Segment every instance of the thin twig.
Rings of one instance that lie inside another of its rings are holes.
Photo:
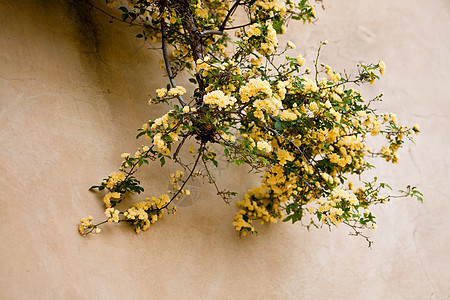
[[[203,36],[206,36],[214,34],[220,35],[224,35],[226,34],[222,31],[212,30],[208,30],[201,32],[202,37]]]
[[[321,43],[317,52],[317,54],[315,62],[315,81],[317,86],[319,85],[318,80],[318,62],[320,54],[320,51],[322,47],[325,44]]]
[[[203,163],[206,171],[207,171],[207,175],[209,179],[209,183],[212,183],[214,186],[217,192],[217,196],[218,195],[223,199],[225,203],[230,204],[229,197],[223,196],[225,195],[227,191],[226,190],[222,191],[221,191],[217,185],[216,181],[215,181],[210,172],[205,161],[203,159]]]
[[[179,195],[186,184],[192,176],[195,170],[197,165],[200,158],[203,153],[203,148],[204,144],[202,143],[199,150],[199,155],[198,155],[190,173],[186,179],[184,181],[182,185],[179,189],[172,197],[169,202],[160,208],[160,210],[164,209]]]
[[[161,24],[162,44],[162,48],[164,61],[167,74],[168,74],[169,80],[173,88],[177,87],[172,71],[167,51],[167,41],[165,23],[164,18],[161,18]],[[177,95],[177,97],[179,101],[182,106],[186,106],[187,104],[186,103],[181,95]]]
[[[152,26],[138,23],[128,22],[120,18],[116,17],[113,15],[102,9],[90,2],[91,1],[86,0],[87,3],[92,7],[96,9],[104,14],[108,16],[112,19],[125,23],[131,26],[138,26],[146,28],[153,28]]]
[[[233,5],[229,11],[228,12],[224,20],[219,28],[219,31],[223,32],[225,28],[226,24],[231,16],[232,16],[234,12],[240,3],[240,0],[237,0]]]
[[[96,224],[92,225],[93,226],[89,231],[84,234],[85,235],[87,235],[93,232],[98,226],[108,222],[108,219],[106,220]]]
[[[173,158],[175,162],[179,163],[181,161],[178,158],[179,151],[180,151],[185,141],[189,136],[188,134],[186,137],[185,135],[177,147],[176,151],[174,153]]]
[[[348,226],[352,228],[354,231],[355,232],[349,234],[355,236],[360,236],[364,238],[368,242],[368,246],[371,250],[372,249],[371,247],[374,241],[370,240],[370,237],[363,234],[361,233],[363,232],[359,231],[357,226],[351,224],[346,221],[343,222],[343,223]]]

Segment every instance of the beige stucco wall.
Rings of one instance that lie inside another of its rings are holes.
[[[375,242],[371,251],[363,239],[348,236],[349,228],[313,230],[309,233],[302,227],[289,224],[278,224],[261,228],[259,236],[240,239],[231,224],[236,207],[225,205],[208,185],[197,185],[198,198],[181,206],[176,216],[168,216],[144,233],[136,235],[125,225],[106,226],[100,235],[81,237],[76,230],[80,217],[91,214],[98,220],[103,219],[101,196],[88,191],[89,186],[96,184],[108,173],[118,168],[121,152],[132,152],[143,142],[135,140],[136,129],[144,122],[164,112],[164,107],[149,107],[146,102],[149,94],[165,83],[158,66],[159,54],[134,37],[136,30],[118,22],[109,23],[109,18],[78,0],[7,1],[0,1],[0,196],[2,209],[0,231],[0,299],[386,299],[448,299],[450,295],[449,165],[450,107],[448,94],[450,34],[450,1],[440,0],[427,2],[415,0],[342,1],[325,1],[326,8],[317,24],[292,28],[288,37],[311,62],[320,40],[328,39],[329,43],[323,53],[323,61],[338,68],[351,68],[358,62],[376,62],[382,58],[387,64],[387,74],[375,85],[363,88],[367,95],[386,94],[379,110],[396,112],[401,122],[409,124],[420,123],[422,132],[416,139],[416,146],[410,143],[400,152],[401,162],[393,168],[379,161],[376,173],[398,189],[410,184],[419,186],[425,197],[424,204],[408,199],[399,200],[376,209],[379,229],[369,233]],[[259,181],[236,166],[217,170],[214,174],[222,187],[232,188],[242,194]],[[163,193],[167,187],[167,176],[175,167],[163,171],[156,167],[141,176],[150,195]]]

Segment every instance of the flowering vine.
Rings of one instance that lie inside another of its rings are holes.
[[[291,42],[281,46],[277,37],[285,32],[288,23],[293,19],[311,23],[315,18],[315,8],[307,1],[280,0],[232,1],[206,0],[132,0],[127,7],[120,7],[122,21],[143,27],[143,31],[136,37],[160,44],[169,85],[158,89],[149,104],[164,103],[171,107],[163,116],[144,123],[136,137],[146,139],[148,145],[140,147],[135,154],[124,153],[121,167],[91,189],[106,190],[104,198],[106,220],[95,224],[90,216],[81,220],[79,230],[82,235],[100,232],[100,225],[107,223],[127,222],[138,232],[146,230],[166,213],[175,213],[174,200],[190,193],[185,187],[188,181],[199,176],[207,177],[222,198],[227,202],[237,193],[220,189],[211,175],[210,168],[218,166],[217,151],[210,146],[219,144],[228,163],[251,166],[253,172],[261,174],[261,185],[251,189],[237,203],[237,212],[232,223],[240,235],[257,232],[255,223],[275,223],[280,220],[298,222],[306,227],[345,224],[352,228],[353,234],[362,236],[372,243],[360,230],[377,226],[371,210],[373,205],[385,203],[393,198],[411,196],[421,200],[422,193],[410,186],[396,195],[385,194],[390,185],[373,180],[354,184],[346,178],[352,174],[360,175],[372,167],[369,160],[379,156],[394,164],[399,160],[398,152],[405,140],[420,132],[417,124],[410,127],[399,124],[394,113],[379,113],[372,107],[374,102],[381,100],[381,95],[367,101],[355,88],[361,84],[372,83],[384,74],[386,67],[383,61],[373,64],[359,64],[357,74],[353,77],[335,70],[330,66],[319,62],[320,51],[327,41],[320,43],[316,58],[310,67],[306,66],[306,59],[295,51],[295,45]],[[117,205],[131,193],[139,194],[144,191],[135,175],[139,168],[158,160],[162,167],[168,159],[179,163],[183,169],[171,175],[170,181],[172,188],[165,194],[149,197],[125,210],[118,210]],[[178,86],[175,79],[181,71],[191,74],[189,87]],[[370,149],[368,142],[371,136],[383,136],[385,143],[378,149]],[[181,151],[189,151],[193,156],[192,162],[185,164],[178,158]],[[247,19],[238,23],[232,18],[238,8],[245,13]],[[275,57],[283,57],[282,63],[275,63]],[[109,6],[114,7],[116,1],[106,0]],[[195,145],[187,148],[186,140]]]

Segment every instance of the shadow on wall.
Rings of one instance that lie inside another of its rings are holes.
[[[98,86],[101,92],[105,94],[110,94],[114,97],[106,97],[107,102],[111,107],[112,111],[123,111],[127,106],[142,105],[147,105],[148,94],[160,87],[162,81],[165,86],[164,73],[158,67],[159,53],[148,49],[147,43],[135,37],[140,29],[115,20],[95,8],[86,0],[58,0],[65,11],[65,15],[71,17],[75,29],[72,33],[82,67],[92,83]],[[108,9],[102,1],[93,2],[96,6],[106,10]],[[118,101],[110,101],[114,98],[118,96]],[[116,15],[118,11],[111,11],[111,14]],[[147,74],[157,75],[151,77]],[[157,80],[154,78],[162,78]]]
[[[102,0],[95,1],[81,0],[51,0],[64,10],[64,18],[62,26],[66,26],[65,33],[69,35],[80,66],[80,83],[75,84],[84,92],[82,97],[89,97],[86,101],[92,102],[103,124],[102,131],[98,134],[111,137],[104,147],[111,155],[109,159],[119,167],[120,159],[119,155],[123,152],[134,152],[138,147],[147,142],[142,139],[136,140],[137,129],[149,119],[154,119],[167,111],[166,107],[148,105],[149,94],[153,94],[156,89],[166,85],[167,81],[164,75],[164,71],[159,69],[160,53],[151,50],[149,44],[142,39],[136,38],[136,34],[142,31],[140,27],[132,26],[116,20],[95,8],[90,3],[120,18],[120,11],[116,9],[109,9]]]

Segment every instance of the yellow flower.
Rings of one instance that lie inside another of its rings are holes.
[[[117,1],[115,0],[106,0],[106,3],[108,7],[113,8],[115,7]]]
[[[239,94],[240,94],[242,103],[245,103],[249,101],[251,96],[258,96],[262,94],[264,94],[268,97],[272,97],[272,90],[269,82],[265,80],[263,80],[259,78],[252,78],[254,79],[250,79],[248,83],[240,89]]]
[[[230,97],[226,95],[221,91],[220,90],[216,90],[208,93],[203,98],[204,103],[212,105],[216,105],[220,108],[225,108],[226,106],[230,106],[234,104],[237,100],[233,97]]]
[[[385,70],[386,66],[384,61],[380,60],[380,62],[378,64],[380,73],[382,76],[385,72]]]
[[[284,110],[281,114],[280,118],[284,121],[288,121],[288,120],[292,121],[297,119],[297,115],[293,112],[290,110]]]
[[[258,36],[262,34],[261,29],[260,29],[258,24],[253,24],[247,27],[246,31],[248,37],[254,36]]]
[[[316,102],[311,102],[310,105],[310,109],[311,111],[315,111],[318,110],[318,107]]]
[[[256,67],[261,66],[262,62],[262,57],[257,58],[259,59],[251,58],[250,62],[251,60],[252,65],[256,66],[258,66]]]
[[[333,73],[333,70],[331,66],[327,65],[324,66],[326,70],[326,74],[331,77]]]
[[[296,58],[297,61],[300,66],[303,66],[306,62],[306,60],[300,53]]]
[[[197,8],[196,7],[195,12],[198,16],[199,17],[205,19],[209,18],[208,17],[208,11],[204,8]]]
[[[277,152],[277,158],[281,166],[285,165],[287,161],[293,161],[294,157],[287,151],[283,149],[279,149]]]
[[[106,194],[103,199],[104,203],[105,203],[106,207],[109,207],[107,208],[111,207],[111,202],[110,200],[112,196],[112,195],[111,191],[110,193]]]
[[[257,148],[262,151],[264,151],[268,153],[270,153],[272,150],[272,148],[268,142],[264,141],[260,141],[258,142],[257,143]]]
[[[398,124],[398,119],[396,115],[396,114],[391,113],[390,116],[392,121],[395,126],[399,125]]]
[[[186,89],[185,88],[181,86],[176,86],[178,87],[172,88],[168,91],[168,95],[172,96],[176,96],[185,94],[186,93]]]
[[[337,84],[339,81],[341,77],[340,74],[332,74],[330,77],[330,78],[333,82],[333,83]]]

